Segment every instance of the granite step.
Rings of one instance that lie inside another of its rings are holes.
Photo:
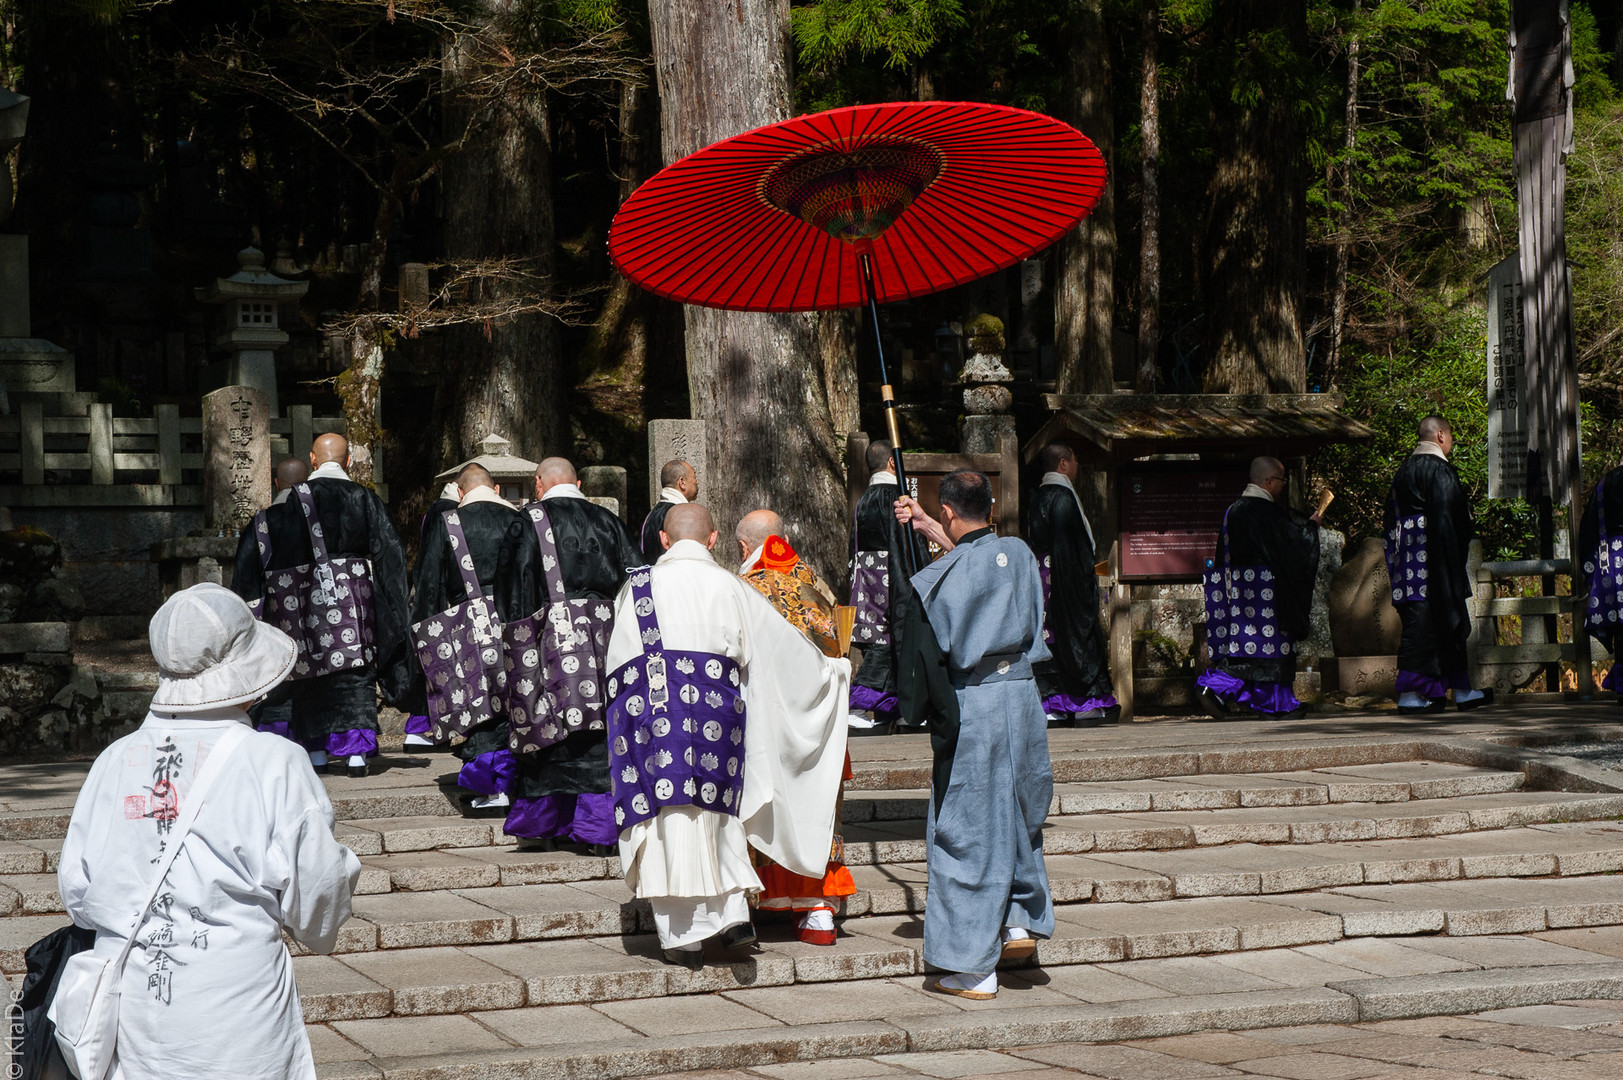
[[[696,973],[664,963],[646,922],[625,917],[625,908],[602,908],[607,917],[576,936],[529,938],[559,928],[512,913],[501,923],[493,907],[480,916],[446,897],[441,913],[449,933],[430,935],[417,923],[411,947],[365,949],[294,958],[308,1018],[315,1020],[430,1014],[680,996],[802,983],[851,984],[923,973],[922,920],[914,914],[848,919],[835,947],[799,944],[787,922],[762,922],[760,946],[746,957],[730,957],[711,948],[707,966]],[[1592,876],[1565,880],[1558,900],[1552,900],[1547,882],[1516,879],[1357,887],[1262,900],[1217,898],[1059,906],[1054,936],[1039,945],[1036,963],[1045,969],[1196,957],[1244,956],[1263,950],[1299,949],[1324,960],[1322,946],[1369,958],[1366,963],[1396,974],[1394,956],[1442,956],[1430,970],[1518,962],[1512,956],[1554,957],[1566,946],[1504,936],[1589,929],[1623,948],[1623,878]],[[407,927],[403,920],[378,921],[379,938]],[[482,917],[482,933],[464,932]],[[542,904],[526,903],[537,918]]]

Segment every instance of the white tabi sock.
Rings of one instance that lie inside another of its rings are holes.
[[[1483,698],[1485,696],[1483,691],[1477,690],[1465,690],[1467,691],[1456,690],[1454,693],[1454,700],[1456,704],[1465,703]]]
[[[328,753],[324,750],[309,751],[309,757],[312,767],[318,769],[326,767],[328,760]]]
[[[351,767],[361,767],[366,765],[366,758],[364,754],[347,756],[347,764]]]
[[[476,797],[470,801],[470,806],[474,809],[504,808],[510,806],[509,796],[505,793],[497,793],[492,795]]]
[[[940,985],[953,989],[996,994],[998,987],[996,971],[988,974],[968,973],[958,973],[946,976],[939,980]]]
[[[1002,942],[1007,943],[1019,940],[1029,939],[1031,935],[1026,929],[1019,927],[1008,926],[1003,928],[1002,935]]]
[[[415,747],[430,748],[435,745],[433,738],[429,735],[414,733],[404,735],[404,747]]]
[[[877,722],[870,713],[854,711],[848,714],[848,726],[852,728],[866,729],[877,726]]]
[[[1048,712],[1044,714],[1049,722],[1065,720],[1068,714],[1061,713]]]
[[[1399,708],[1418,708],[1425,707],[1430,704],[1430,700],[1414,692],[1405,692],[1399,696],[1398,702]]]
[[[1105,716],[1105,710],[1101,708],[1097,708],[1074,714],[1076,719],[1088,720],[1101,719]]]
[[[800,928],[819,931],[833,931],[835,927],[832,909],[820,907],[811,910],[802,915],[798,924]]]

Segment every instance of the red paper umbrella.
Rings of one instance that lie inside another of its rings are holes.
[[[842,108],[763,127],[709,146],[663,169],[626,200],[614,220],[609,239],[610,256],[628,278],[657,295],[692,304],[740,310],[789,311],[840,308],[923,295],[984,277],[1052,244],[1087,214],[1102,192],[1107,169],[1090,140],[1069,125],[1030,111],[979,103],[910,102]],[[872,266],[872,293],[864,285],[864,262]]]

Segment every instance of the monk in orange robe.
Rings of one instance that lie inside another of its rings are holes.
[[[835,624],[833,591],[803,562],[784,537],[781,518],[771,510],[757,510],[745,516],[738,525],[737,536],[742,563],[738,574],[765,597],[777,611],[827,655],[837,657],[843,654]],[[843,840],[836,831],[827,868],[821,880],[798,875],[751,851],[764,888],[756,903],[761,910],[791,910],[799,915],[797,930],[801,942],[832,946],[837,938],[833,917],[840,898],[856,893],[855,883],[843,860]],[[843,779],[851,779],[850,761],[847,753]]]

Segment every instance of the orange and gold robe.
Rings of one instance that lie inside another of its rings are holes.
[[[764,544],[761,557],[740,575],[825,654],[836,657],[843,655],[835,626],[833,594],[784,539],[774,535]],[[843,863],[843,837],[836,831],[826,872],[820,880],[793,873],[751,850],[763,888],[757,906],[768,909],[803,908],[813,906],[807,902],[820,898],[832,907],[836,898],[856,893],[856,886],[848,868]],[[849,780],[852,775],[848,753],[842,779]]]

